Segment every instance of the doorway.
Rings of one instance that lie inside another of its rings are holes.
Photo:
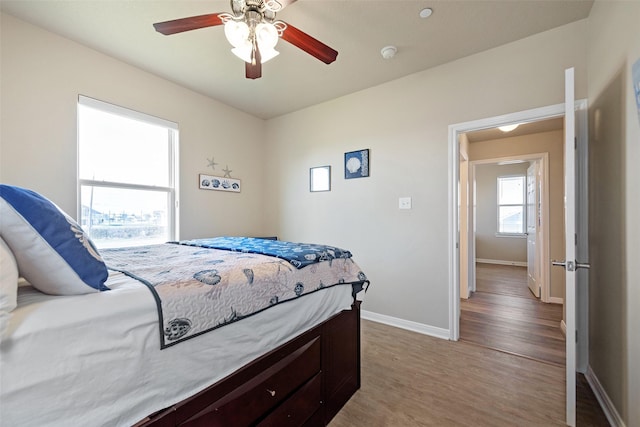
[[[471,131],[464,134],[464,149],[471,164],[468,183],[472,193],[467,208],[473,220],[461,226],[461,236],[465,228],[469,229],[469,240],[460,240],[461,268],[465,263],[470,272],[468,295],[461,291],[460,339],[521,356],[564,365],[564,337],[561,330],[564,278],[561,271],[552,276],[548,259],[561,257],[564,252],[563,198],[564,122],[562,118],[552,118],[519,125],[516,132],[494,130]],[[470,247],[468,260],[465,259],[465,245]],[[465,187],[462,170],[460,188]],[[461,202],[461,220],[463,215]]]
[[[463,282],[468,282],[468,292],[476,291],[476,263],[511,265],[531,267],[529,282],[534,281],[533,294],[543,302],[563,303],[562,290],[564,283],[562,275],[551,271],[548,262],[542,262],[552,257],[561,256],[564,250],[562,197],[563,181],[562,170],[563,154],[562,129],[563,123],[560,118],[525,125],[519,135],[511,135],[498,139],[476,136],[472,132],[464,135],[472,142],[467,147],[470,158],[469,185],[472,189],[469,204],[461,203],[460,214],[461,222],[464,215],[471,217],[472,221],[461,223],[460,239],[461,298],[468,298],[469,293],[464,292]],[[520,199],[514,200],[512,195],[500,193],[513,190],[515,184],[520,192]],[[527,174],[529,170],[533,173],[530,184]],[[469,271],[464,278],[464,267]],[[506,157],[491,157],[502,154]],[[465,180],[461,170],[461,181]]]
[[[462,229],[472,222],[472,218],[467,219],[467,224],[460,224],[460,204],[459,193],[461,136],[469,132],[492,130],[500,126],[516,123],[530,123],[555,118],[564,118],[565,104],[557,104],[548,106],[449,126],[449,202],[450,206],[449,227],[450,254],[449,259],[449,339],[456,342],[460,336],[460,287],[461,279],[460,238]],[[578,332],[577,357],[577,370],[585,373],[588,359],[588,300],[585,294],[588,290],[588,284],[579,285],[577,298],[578,314],[576,327]],[[587,103],[584,99],[575,102],[577,114],[576,119],[577,129],[578,161],[581,165],[578,169],[578,175],[586,174],[587,163],[586,140],[587,130],[586,111]],[[578,208],[581,213],[586,213],[588,208],[586,196],[586,180],[580,178],[576,193]],[[586,216],[578,217],[578,234],[585,235],[588,222]],[[469,267],[467,275],[469,286],[475,282],[474,269]],[[586,251],[581,246],[586,243],[578,239],[578,253]],[[467,261],[469,266],[476,260],[471,253]],[[467,239],[472,239],[472,233],[467,233]],[[469,247],[473,246],[473,242],[469,242]]]

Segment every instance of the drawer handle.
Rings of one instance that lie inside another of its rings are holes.
[[[267,392],[273,397],[275,397],[276,392],[277,391],[273,390],[266,389]]]

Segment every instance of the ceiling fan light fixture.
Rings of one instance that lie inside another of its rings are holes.
[[[252,47],[250,43],[247,43],[247,44],[236,47],[235,46],[232,50],[231,48],[232,53],[238,57],[239,58],[248,63],[252,63]]]
[[[259,48],[261,57],[261,63],[265,64],[264,63],[274,58],[279,55],[279,52],[274,49],[268,49]]]
[[[279,39],[278,32],[274,25],[269,23],[261,23],[256,26],[255,33],[258,48],[260,52],[261,63],[265,63],[279,54],[280,53],[274,49]]]
[[[225,36],[231,45],[237,48],[249,43],[249,39],[250,31],[248,26],[245,22],[241,21],[229,20],[224,25]]]

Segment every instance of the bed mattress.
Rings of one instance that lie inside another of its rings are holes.
[[[4,426],[131,426],[151,413],[169,406],[196,393],[262,355],[345,309],[350,309],[353,299],[351,286],[337,286],[307,295],[293,303],[284,303],[237,322],[225,326],[171,347],[160,350],[157,309],[153,296],[145,285],[120,273],[112,272],[106,284],[112,291],[75,296],[48,296],[34,289],[25,282],[18,289],[18,307],[12,311],[7,330],[0,344],[0,424]]]

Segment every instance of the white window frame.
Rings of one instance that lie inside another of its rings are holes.
[[[77,221],[82,222],[81,190],[82,186],[89,186],[121,189],[163,192],[168,194],[168,224],[169,240],[179,240],[179,173],[178,169],[179,161],[179,132],[178,124],[167,120],[85,96],[79,95],[77,104],[142,122],[167,128],[168,132],[169,166],[169,181],[168,186],[154,186],[86,179],[80,179],[80,155],[77,156]],[[79,155],[79,131],[78,133],[77,150]]]
[[[509,237],[522,238],[526,237],[527,212],[526,185],[526,175],[522,174],[512,174],[510,175],[501,175],[497,177],[496,184],[496,203],[497,207],[496,218],[496,230],[495,237]],[[518,233],[510,233],[500,232],[500,207],[508,207],[510,206],[522,206],[523,212],[523,223],[522,232]],[[501,179],[510,178],[514,178],[517,177],[523,178],[523,204],[500,204],[500,183]]]

